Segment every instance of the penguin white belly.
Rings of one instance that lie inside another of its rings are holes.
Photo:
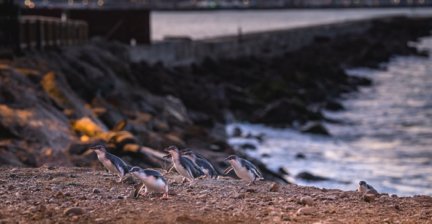
[[[121,172],[119,172],[114,164],[109,160],[105,158],[104,158],[100,159],[100,160],[104,166],[109,171],[114,174],[120,175]]]
[[[177,172],[183,176],[186,177],[190,178],[194,179],[193,178],[185,168],[178,163],[180,163],[179,161],[177,162],[178,161],[174,162],[174,166]]]
[[[244,167],[238,166],[234,166],[234,170],[237,176],[242,179],[246,181],[253,181],[254,179],[254,175],[248,170]]]
[[[364,186],[359,186],[357,190],[359,190],[357,191],[363,194],[367,192],[369,190]]]
[[[143,182],[147,188],[149,192],[164,192],[165,190],[166,185],[164,181],[161,179],[157,179],[153,177],[149,177],[142,181]]]

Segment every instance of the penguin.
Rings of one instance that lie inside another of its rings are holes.
[[[122,182],[125,175],[128,174],[131,167],[124,162],[123,160],[116,156],[112,154],[107,152],[106,147],[103,145],[97,145],[89,148],[92,150],[97,154],[98,159],[108,171],[119,176],[119,180],[117,181],[118,183]]]
[[[254,184],[257,179],[260,180],[264,180],[263,176],[260,171],[256,168],[256,166],[249,161],[241,158],[235,155],[231,155],[224,160],[231,164],[231,166],[227,168],[224,172],[224,174],[226,174],[233,170],[234,170],[237,176],[241,179],[249,182],[248,186]]]
[[[132,174],[132,175],[138,179],[139,179],[143,182],[137,187],[139,188],[135,188],[134,197],[138,198],[139,194],[143,187],[145,187],[145,190],[144,195],[145,195],[149,192],[154,192],[163,193],[162,199],[163,198],[168,198],[168,183],[164,177],[158,171],[150,169],[143,169],[139,167],[135,166],[128,171]]]
[[[362,194],[375,194],[375,195],[379,194],[376,189],[375,189],[370,185],[365,182],[367,181],[360,181],[359,184],[357,191],[361,193]]]
[[[180,175],[181,175],[185,178],[182,180],[187,180],[192,183],[194,179],[205,175],[198,166],[193,163],[190,159],[185,156],[181,155],[178,148],[175,146],[169,146],[169,147],[164,150],[164,151],[168,152],[171,156],[174,167]]]
[[[218,173],[210,161],[203,156],[197,153],[196,153],[189,149],[185,149],[181,154],[188,158],[198,166],[205,175],[207,177],[214,179],[218,177]]]

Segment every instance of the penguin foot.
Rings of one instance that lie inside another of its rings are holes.
[[[166,191],[166,194],[165,192],[161,198],[162,200],[166,200],[169,199],[168,193]]]

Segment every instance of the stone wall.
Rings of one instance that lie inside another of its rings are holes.
[[[189,64],[195,62],[199,62],[208,57],[214,59],[231,58],[235,58],[243,56],[270,56],[296,50],[311,43],[317,38],[326,38],[351,33],[363,33],[369,28],[374,20],[389,20],[393,17],[383,17],[336,23],[310,26],[298,28],[283,30],[250,33],[241,35],[206,39],[193,41],[185,38],[172,39],[154,43],[151,45],[130,47],[130,57],[133,62],[144,62],[154,63],[161,62],[168,66]]]

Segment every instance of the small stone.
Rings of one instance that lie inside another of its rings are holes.
[[[121,199],[121,200],[126,198],[123,196],[118,196],[117,199]]]
[[[280,185],[277,183],[273,183],[270,188],[270,192],[278,192],[280,188]]]
[[[245,198],[245,194],[241,193],[235,192],[233,196],[233,198],[237,199],[241,199]]]
[[[99,189],[95,188],[91,191],[95,194],[99,194],[101,191]]]
[[[247,191],[245,192],[254,193],[256,192],[256,190],[252,188],[249,188],[245,190]]]
[[[83,209],[79,207],[72,207],[64,210],[64,215],[73,215],[75,216],[84,214],[84,209]]]
[[[65,197],[64,196],[64,194],[60,191],[58,191],[54,196],[54,197],[59,198]]]
[[[395,194],[392,194],[391,197],[393,198],[397,198],[399,197]]]
[[[79,217],[75,215],[74,216],[73,215],[71,219],[74,223],[75,222],[79,220]]]
[[[295,213],[298,215],[312,215],[316,213],[317,211],[317,209],[313,207],[305,207],[298,209],[299,210]]]
[[[373,202],[375,200],[376,196],[373,194],[364,194],[362,197],[363,200],[367,202]]]
[[[301,198],[299,202],[301,203],[299,204],[310,206],[312,206],[314,202],[312,197],[308,196],[305,196]]]

